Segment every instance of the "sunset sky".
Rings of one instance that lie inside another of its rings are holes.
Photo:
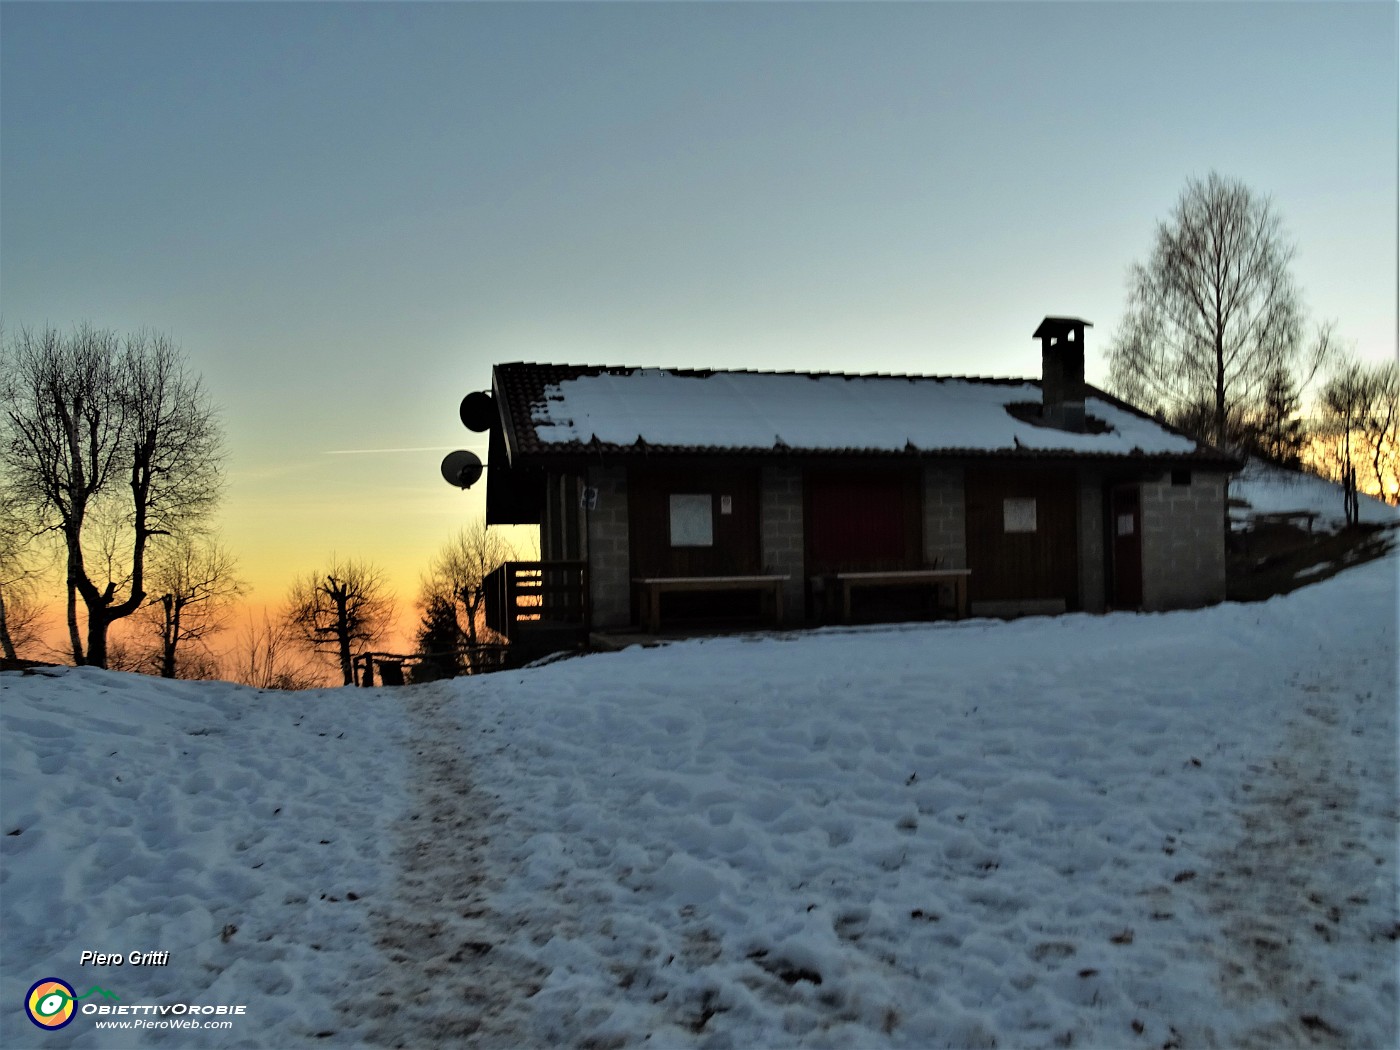
[[[1298,250],[1294,273],[1313,321],[1335,319],[1339,335],[1369,361],[1397,355],[1397,5],[1385,1],[1347,4],[0,4],[0,314],[6,329],[77,324],[166,331],[183,349],[221,408],[229,450],[221,529],[258,601],[279,602],[292,578],[338,552],[382,564],[407,607],[427,559],[456,528],[481,515],[483,491],[455,492],[437,474],[443,453],[476,442],[456,419],[462,395],[489,385],[491,363],[510,360],[1035,376],[1039,370],[1034,328],[1046,313],[1090,319],[1089,378],[1105,378],[1102,353],[1123,312],[1126,268],[1142,258],[1188,178],[1214,169],[1272,197]]]

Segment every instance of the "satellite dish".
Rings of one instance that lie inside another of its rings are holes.
[[[481,478],[484,468],[479,458],[470,451],[460,450],[449,453],[442,462],[441,469],[443,477],[449,484],[467,490]]]
[[[470,430],[477,432],[489,431],[497,419],[496,406],[491,395],[482,390],[468,394],[462,401],[459,413],[463,424]]]

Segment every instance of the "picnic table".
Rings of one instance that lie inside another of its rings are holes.
[[[919,569],[859,572],[839,572],[832,575],[840,600],[843,621],[850,622],[852,612],[852,595],[856,590],[871,588],[912,587],[929,587],[939,591],[944,586],[951,586],[953,593],[953,606],[958,619],[967,616],[967,583],[972,571],[965,569]]]
[[[1308,534],[1312,534],[1315,522],[1319,516],[1318,512],[1310,510],[1297,510],[1277,512],[1257,513],[1252,516],[1254,524],[1273,524],[1294,525],[1305,522]]]
[[[758,592],[770,600],[774,624],[781,624],[783,617],[783,586],[791,577],[787,575],[762,574],[754,575],[699,576],[685,577],[645,577],[633,578],[633,583],[638,587],[642,600],[643,617],[648,630],[654,633],[659,629],[661,620],[660,599],[664,593],[691,592]]]

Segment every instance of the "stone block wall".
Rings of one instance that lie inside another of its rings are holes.
[[[617,465],[597,465],[589,467],[587,484],[597,489],[596,507],[587,513],[587,547],[592,623],[595,628],[605,629],[628,626],[631,622],[631,592],[629,534],[629,517],[626,467]]]
[[[954,465],[926,464],[923,469],[923,557],[926,565],[932,565],[937,561],[939,568],[962,569],[967,567],[965,493],[963,467]]]
[[[1190,484],[1173,485],[1169,474],[1141,485],[1143,586],[1143,609],[1160,610],[1197,607],[1222,601],[1225,596],[1225,543],[1224,516],[1227,474],[1191,471]]]
[[[763,466],[760,484],[760,540],[763,573],[790,575],[784,589],[784,613],[787,622],[800,622],[805,616],[805,590],[804,581],[805,561],[803,475],[801,467],[790,462]]]

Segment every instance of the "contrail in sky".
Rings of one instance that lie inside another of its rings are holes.
[[[326,450],[322,454],[335,455],[406,453],[424,452],[453,451],[456,446],[425,446],[421,447],[380,448],[366,449]]]

